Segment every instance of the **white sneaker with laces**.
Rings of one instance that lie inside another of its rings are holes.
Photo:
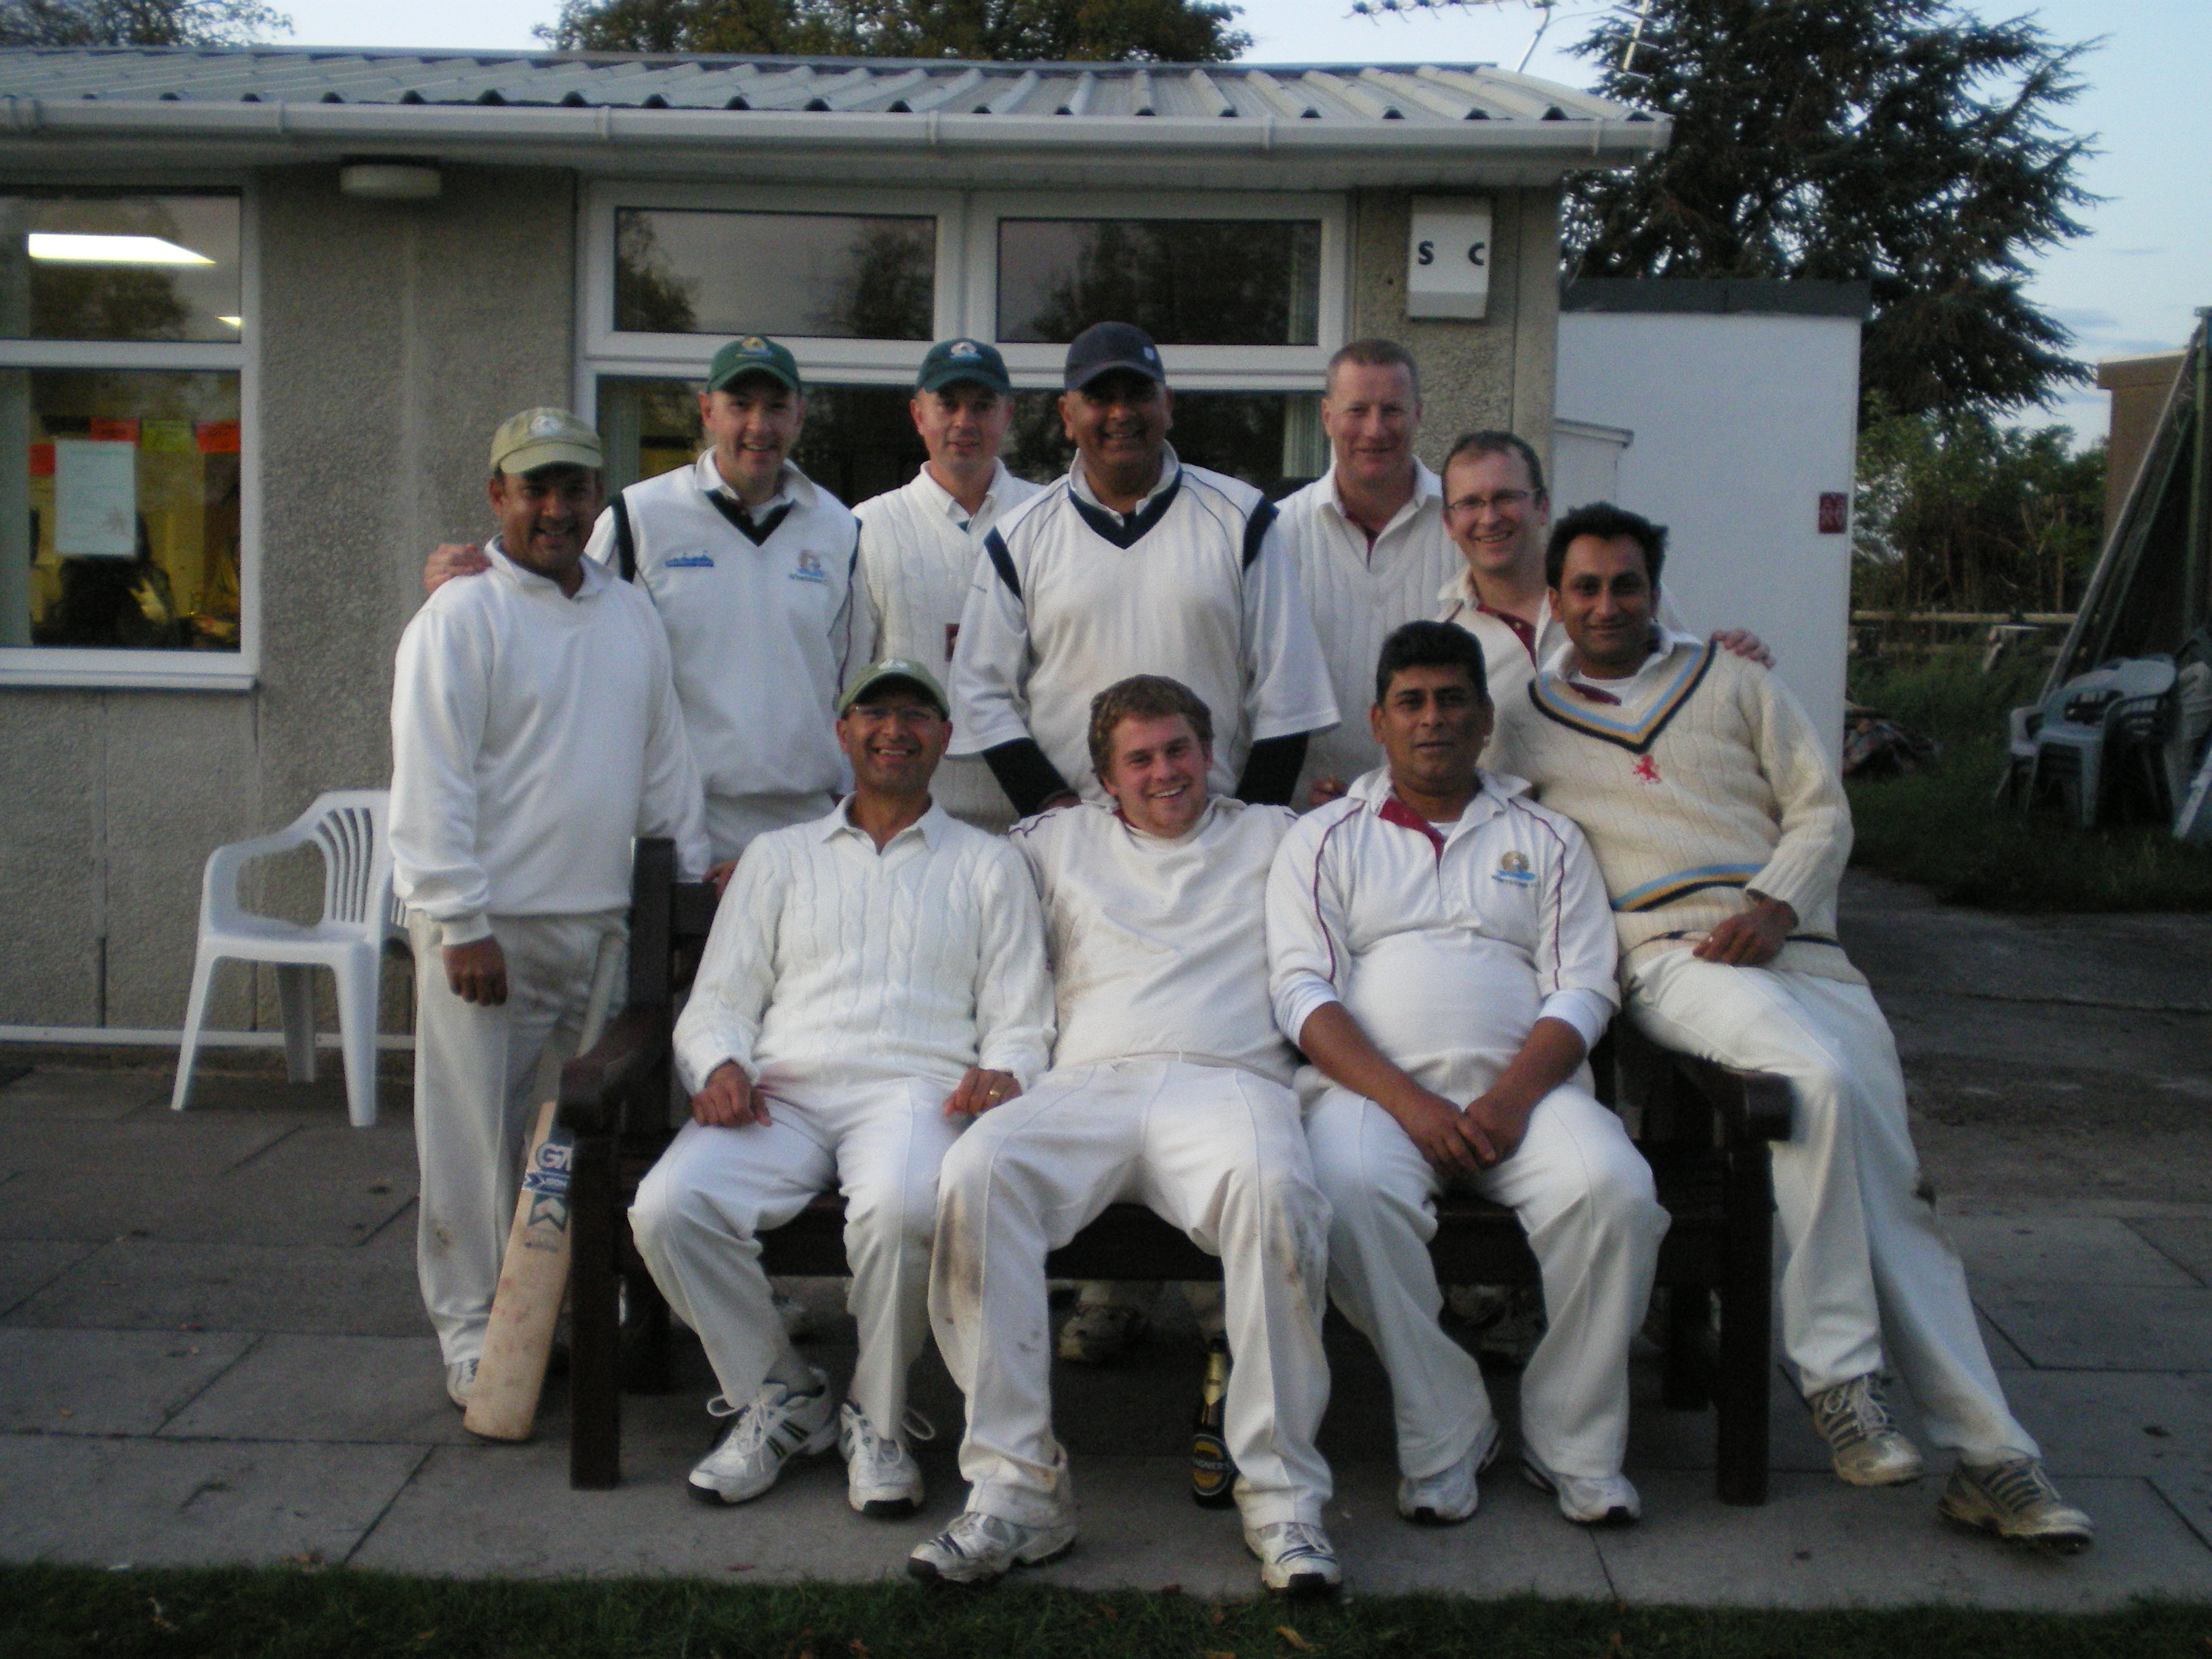
[[[1816,1429],[1829,1447],[1835,1474],[1847,1483],[1863,1487],[1908,1483],[1923,1474],[1923,1455],[1899,1427],[1882,1395],[1877,1375],[1870,1373],[1809,1396],[1807,1402]]]
[[[1056,1346],[1057,1358],[1067,1362],[1096,1365],[1109,1364],[1119,1359],[1146,1334],[1150,1322],[1144,1310],[1124,1304],[1081,1304],[1061,1328]]]
[[[848,1471],[848,1500],[854,1510],[875,1516],[896,1516],[912,1513],[920,1507],[925,1492],[921,1468],[901,1439],[877,1436],[864,1411],[848,1399],[840,1408],[838,1443]],[[934,1439],[935,1431],[926,1417],[909,1408],[903,1415],[901,1427],[905,1434],[919,1441]]]
[[[930,1583],[979,1584],[992,1583],[1016,1565],[1038,1565],[1058,1559],[1072,1549],[1077,1532],[1073,1519],[1035,1528],[979,1511],[963,1511],[948,1528],[916,1547],[908,1557],[908,1571],[911,1577]]]
[[[1270,1593],[1286,1597],[1325,1595],[1335,1592],[1340,1583],[1340,1571],[1335,1553],[1325,1530],[1318,1524],[1291,1522],[1244,1527],[1243,1538],[1249,1551],[1261,1561],[1261,1582]]]
[[[1523,1474],[1532,1486],[1556,1495],[1561,1513],[1569,1520],[1581,1525],[1615,1527],[1630,1525],[1640,1519],[1640,1498],[1632,1484],[1621,1474],[1595,1477],[1567,1476],[1549,1470],[1532,1455],[1523,1452]]]
[[[1495,1462],[1502,1445],[1502,1431],[1493,1420],[1485,1438],[1477,1442],[1462,1459],[1446,1470],[1419,1480],[1402,1478],[1398,1486],[1397,1506],[1401,1516],[1420,1525],[1449,1525],[1467,1521],[1476,1513],[1479,1503],[1478,1478]]]
[[[823,1374],[815,1371],[816,1391],[795,1395],[782,1383],[769,1380],[750,1402],[733,1407],[721,1396],[709,1402],[709,1413],[733,1419],[719,1444],[691,1470],[687,1482],[693,1497],[709,1504],[738,1504],[759,1496],[775,1485],[785,1464],[796,1455],[827,1453],[838,1441],[832,1400]]]
[[[2052,1483],[2039,1459],[2019,1458],[1993,1465],[1958,1464],[1939,1500],[1939,1511],[1949,1521],[2055,1553],[2073,1554],[2087,1547],[2094,1540],[2094,1523],[2085,1512],[2066,1502]]]
[[[465,1411],[469,1405],[479,1363],[478,1359],[472,1358],[448,1364],[445,1371],[446,1391],[451,1402],[458,1408]]]

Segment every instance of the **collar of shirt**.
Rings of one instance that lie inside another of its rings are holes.
[[[827,844],[842,836],[855,837],[866,843],[867,852],[887,854],[909,836],[918,836],[932,852],[940,847],[952,820],[934,798],[920,819],[896,834],[878,850],[872,836],[852,823],[848,812],[853,798],[849,794],[813,826],[816,839]]]
[[[964,532],[990,523],[996,516],[1005,483],[1011,476],[1002,459],[995,462],[992,483],[978,508],[972,514],[934,478],[925,463],[909,487]]]
[[[1528,782],[1511,775],[1480,770],[1477,775],[1477,790],[1449,831],[1439,831],[1396,797],[1387,765],[1364,775],[1352,784],[1347,793],[1376,817],[1430,836],[1438,849],[1504,811],[1506,800],[1528,792]]]
[[[515,562],[504,547],[502,538],[495,534],[485,545],[487,552],[494,557],[494,568],[524,589],[544,588],[561,596],[580,601],[591,599],[604,591],[611,578],[607,567],[596,558],[586,557],[580,562],[583,581],[574,595],[562,594],[558,583],[548,577],[529,570]]]
[[[1179,459],[1171,445],[1164,444],[1161,474],[1155,485],[1127,514],[1115,514],[1126,520],[1140,515],[1176,481],[1180,471]],[[1115,509],[1105,507],[1091,486],[1079,453],[1071,465],[1070,488],[1078,497],[1104,512],[1114,513]]]
[[[1116,805],[1114,810],[1115,817],[1142,848],[1167,849],[1189,845],[1203,834],[1227,809],[1224,798],[1217,794],[1210,797],[1206,807],[1189,830],[1179,837],[1163,836],[1143,830],[1130,822]]]
[[[720,472],[714,450],[710,447],[701,454],[695,465],[695,479],[702,493],[720,495],[756,521],[774,512],[780,504],[804,505],[812,491],[811,483],[788,460],[781,467],[775,493],[767,501],[756,507],[746,504]]]
[[[1619,679],[1598,679],[1583,677],[1574,671],[1574,648],[1571,641],[1561,646],[1544,665],[1542,671],[1568,686],[1588,694],[1593,702],[1622,703],[1636,701],[1663,670],[1676,650],[1685,646],[1701,649],[1705,642],[1695,636],[1666,628],[1654,621],[1654,649],[1633,674]]]
[[[1415,486],[1411,496],[1373,539],[1376,545],[1425,511],[1433,501],[1440,514],[1443,492],[1442,478],[1415,458]],[[1332,466],[1329,488],[1324,497],[1324,503],[1350,531],[1365,539],[1365,530],[1352,521],[1345,510],[1341,494]]]

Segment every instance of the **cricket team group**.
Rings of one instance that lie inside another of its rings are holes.
[[[565,410],[524,410],[493,437],[489,542],[436,549],[396,665],[391,842],[416,956],[421,1284],[457,1404],[469,1398],[513,1212],[541,1054],[573,1036],[605,955],[622,948],[633,837],[672,837],[684,873],[726,884],[674,1042],[690,1117],[640,1187],[629,1220],[654,1282],[705,1347],[726,1427],[688,1481],[708,1502],[760,1499],[793,1457],[840,1450],[856,1510],[902,1516],[923,1500],[907,1373],[932,1334],[966,1401],[963,1512],[911,1553],[917,1578],[975,1583],[1064,1553],[1078,1532],[1071,1467],[1052,1427],[1048,1257],[1115,1201],[1141,1201],[1223,1264],[1218,1302],[1199,1311],[1233,1353],[1223,1427],[1245,1540],[1272,1591],[1323,1593],[1340,1578],[1325,1523],[1326,1299],[1375,1346],[1389,1379],[1405,1518],[1466,1522],[1503,1443],[1476,1360],[1448,1330],[1429,1249],[1440,1194],[1463,1188],[1513,1209],[1540,1266],[1545,1328],[1521,1383],[1519,1468],[1578,1524],[1632,1523],[1628,1366],[1668,1221],[1644,1158],[1592,1091],[1587,1054],[1617,1015],[1669,1046],[1789,1079],[1796,1121],[1774,1152],[1785,1356],[1843,1480],[1873,1486],[1916,1480],[1923,1459],[1884,1401],[1885,1371],[1911,1391],[1927,1440],[1957,1455],[1938,1504],[1951,1520],[2058,1551],[2091,1540],[2006,1402],[1912,1146],[1894,1041],[1835,932],[1850,817],[1825,741],[1748,635],[1680,632],[1662,599],[1666,532],[1602,502],[1553,517],[1538,452],[1503,430],[1460,438],[1439,477],[1419,461],[1419,367],[1398,343],[1365,339],[1334,354],[1322,407],[1331,471],[1283,501],[1177,457],[1160,353],[1137,327],[1102,321],[1069,345],[1059,410],[1075,459],[1042,487],[1003,465],[1014,394],[1000,353],[968,338],[930,349],[909,404],[928,460],[910,483],[849,510],[792,464],[807,399],[792,354],[758,335],[721,346],[700,393],[704,453],[605,501],[599,436]],[[800,1353],[760,1259],[762,1235],[842,1190],[858,1359],[842,1393]],[[1141,1325],[1150,1288],[1086,1286],[1058,1350],[1094,1358]]]

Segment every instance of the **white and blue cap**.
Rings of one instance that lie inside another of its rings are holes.
[[[1111,321],[1095,324],[1080,333],[1068,346],[1063,382],[1067,390],[1079,389],[1108,372],[1129,371],[1164,385],[1166,378],[1156,344],[1145,331],[1129,324]]]

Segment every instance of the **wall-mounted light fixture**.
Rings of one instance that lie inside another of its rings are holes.
[[[389,201],[415,201],[435,199],[441,194],[442,177],[435,161],[402,157],[349,161],[341,165],[338,184],[343,195],[356,198]]]

